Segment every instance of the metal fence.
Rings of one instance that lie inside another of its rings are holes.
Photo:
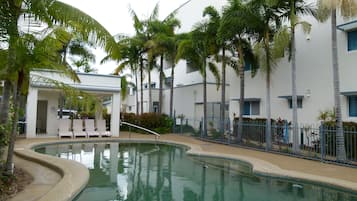
[[[233,122],[231,126],[229,119],[225,121],[225,132],[220,132],[219,126],[208,123],[207,134],[204,134],[202,127],[202,120],[188,119],[182,119],[180,124],[176,124],[173,129],[174,133],[188,134],[202,139],[235,146],[239,146],[257,149],[259,150],[272,152],[310,159],[336,163],[340,163],[357,167],[357,129],[353,127],[345,127],[344,132],[345,146],[347,161],[338,161],[336,157],[336,128],[333,126],[328,126],[323,124],[317,125],[298,125],[298,138],[297,136],[298,149],[297,153],[293,151],[293,127],[286,122],[273,122],[271,126],[271,146],[269,150],[266,141],[266,126],[265,122],[244,122],[242,125],[242,133],[240,134],[238,130],[238,121]]]

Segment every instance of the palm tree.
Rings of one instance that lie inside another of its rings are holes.
[[[238,59],[238,72],[240,80],[240,98],[239,105],[240,111],[239,115],[238,132],[237,141],[241,142],[243,127],[244,101],[245,79],[244,73],[246,62],[251,66],[253,76],[255,71],[257,67],[257,61],[252,51],[250,43],[247,39],[252,31],[248,22],[251,14],[247,9],[245,5],[238,0],[230,0],[229,5],[224,8],[221,26],[220,25],[219,35],[222,40],[229,41],[233,47],[234,46],[237,53]]]
[[[140,54],[141,48],[140,41],[138,41],[136,37],[131,37],[123,35],[117,35],[118,41],[117,45],[120,50],[120,56],[118,57],[114,55],[108,55],[103,59],[102,59],[101,63],[104,63],[110,60],[115,60],[120,63],[114,71],[114,75],[118,75],[123,72],[124,68],[129,68],[131,72],[135,77],[135,81],[136,99],[136,115],[139,115],[139,103],[137,91],[138,81],[138,76],[139,64],[141,56],[141,52]]]
[[[223,136],[224,134],[225,122],[225,108],[226,102],[225,98],[226,92],[226,65],[227,61],[226,54],[226,48],[227,50],[226,42],[224,38],[218,38],[218,35],[219,31],[222,21],[221,17],[218,11],[212,6],[209,6],[205,8],[203,12],[203,16],[209,16],[208,27],[210,34],[214,39],[215,37],[217,49],[221,50],[222,54],[223,55],[218,55],[218,52],[216,56],[216,62],[222,62],[222,67],[221,65],[222,70],[221,74],[222,78],[221,91],[220,115],[220,132]]]
[[[54,32],[42,40],[39,40],[31,34],[26,34],[17,38],[16,49],[16,61],[15,65],[16,69],[12,69],[15,80],[12,91],[13,97],[13,106],[12,129],[9,142],[8,154],[5,167],[6,169],[6,174],[11,174],[12,168],[12,159],[15,139],[17,132],[17,123],[20,98],[24,94],[26,97],[30,79],[29,81],[31,69],[39,67],[42,68],[50,68],[60,70],[64,72],[76,81],[80,81],[70,66],[62,65],[61,60],[61,56],[59,52],[63,45],[62,41],[69,37],[61,38],[58,34],[58,30],[54,30]],[[59,31],[62,35],[64,32]]]
[[[166,54],[166,58],[172,66],[171,67],[171,74],[170,93],[170,109],[169,113],[171,118],[173,118],[173,108],[174,84],[174,79],[175,71],[176,59],[178,51],[178,47],[182,40],[188,39],[188,34],[184,33],[181,34],[178,34],[171,38],[172,40],[171,45],[168,46]]]
[[[27,1],[7,1],[5,7],[1,4],[2,7],[1,18],[5,18],[7,23],[3,26],[2,24],[0,29],[5,30],[6,37],[1,36],[8,45],[8,59],[6,69],[7,79],[5,80],[6,86],[3,92],[3,99],[0,112],[1,126],[8,120],[8,111],[10,99],[10,92],[13,87],[15,114],[15,118],[18,105],[18,97],[21,87],[23,87],[24,80],[28,79],[29,73],[23,70],[25,65],[30,68],[35,66],[28,65],[29,61],[27,60],[22,60],[19,58],[24,52],[20,51],[28,47],[26,43],[22,41],[18,28],[18,21],[21,15],[31,14],[36,20],[44,22],[50,27],[52,27],[56,24],[64,25],[77,32],[88,41],[93,38],[97,44],[105,48],[106,52],[113,52],[117,51],[114,40],[105,28],[92,18],[79,10],[64,3],[52,0],[38,0],[34,1],[31,0]],[[7,174],[11,174],[12,166],[13,145],[15,140],[16,128],[17,124],[13,123],[12,133],[10,140],[6,170]],[[35,36],[30,37],[26,35],[26,39],[33,39]]]
[[[271,99],[270,94],[271,74],[275,65],[277,60],[283,57],[285,48],[289,41],[280,39],[285,38],[281,36],[286,36],[286,30],[282,30],[278,31],[281,25],[282,16],[279,15],[279,11],[283,6],[283,2],[281,1],[268,2],[264,0],[253,0],[248,3],[251,13],[253,13],[248,20],[248,22],[252,28],[257,34],[255,49],[256,54],[258,58],[261,69],[265,71],[266,75],[266,136],[265,134],[266,142],[266,150],[271,150],[272,146],[271,123]],[[276,46],[272,42],[277,39]],[[275,34],[279,32],[279,36]]]
[[[195,29],[190,33],[189,39],[184,40],[180,42],[178,49],[176,60],[185,59],[191,62],[194,66],[198,68],[203,78],[203,113],[204,111],[203,118],[203,134],[207,137],[207,66],[213,74],[216,79],[217,86],[219,86],[220,78],[218,70],[216,66],[212,63],[206,61],[210,56],[216,54],[217,52],[214,38],[210,37],[207,31],[208,29],[208,23],[202,23],[197,25]]]
[[[18,18],[24,14],[31,15],[37,20],[45,22],[50,26],[57,24],[62,24],[72,28],[73,32],[77,32],[88,41],[90,40],[89,35],[94,36],[95,43],[105,47],[105,51],[112,52],[118,51],[115,47],[115,42],[109,33],[95,20],[86,14],[77,9],[59,1],[47,0],[39,0],[33,1],[31,0],[26,2],[26,7],[22,7],[25,2],[23,1],[9,1],[8,4],[4,2],[7,5],[2,5],[2,9],[1,16],[6,22],[5,26],[1,26],[3,41],[7,42],[9,47],[8,65],[6,69],[14,69],[16,54],[13,48],[19,35],[18,24]],[[0,116],[1,124],[7,121],[7,118],[10,93],[12,86],[12,82],[9,76],[5,81],[5,87],[3,93],[3,99],[0,112]]]
[[[162,21],[158,20],[151,21],[149,24],[149,29],[153,36],[152,39],[147,42],[147,44],[150,50],[151,54],[158,56],[160,58],[159,73],[159,104],[158,113],[160,114],[162,113],[163,93],[163,80],[165,76],[163,68],[163,62],[169,50],[172,46],[174,42],[175,32],[176,27],[180,26],[180,21],[175,18],[175,10],[173,13],[169,14],[167,18]]]
[[[282,14],[290,21],[290,34],[291,38],[290,39],[291,43],[289,51],[289,59],[291,59],[292,79],[292,113],[293,141],[293,152],[297,154],[300,150],[299,149],[299,132],[298,125],[297,102],[297,97],[296,76],[296,48],[295,31],[297,26],[300,25],[302,26],[305,33],[309,33],[311,29],[311,25],[307,22],[299,20],[299,16],[310,15],[316,16],[316,12],[312,5],[313,4],[306,4],[304,0],[296,0],[292,1],[288,0],[284,2],[286,3],[286,8],[282,10]]]
[[[153,33],[154,35],[150,26],[153,22],[158,20],[158,16],[159,6],[157,3],[148,19],[144,20],[140,20],[134,10],[130,9],[130,12],[132,16],[134,23],[134,27],[136,32],[136,36],[135,36],[141,48],[140,53],[140,65],[141,89],[141,113],[143,113],[143,86],[142,81],[143,83],[144,61],[144,57],[146,53],[147,55],[147,63],[148,61],[147,69],[149,73],[148,74],[148,78],[150,79],[148,84],[149,94],[149,112],[151,112],[152,105],[151,96],[151,77],[150,73],[153,68],[154,62],[156,56],[155,51],[150,45],[151,44],[147,42],[153,39]]]
[[[338,161],[346,161],[346,156],[345,145],[343,127],[341,109],[340,89],[339,72],[338,53],[337,36],[336,12],[338,8],[341,14],[345,18],[351,17],[357,15],[357,6],[355,1],[341,0],[319,0],[318,3],[319,8],[318,17],[320,21],[326,21],[330,15],[331,17],[331,24],[332,56],[333,81],[334,91],[334,107],[336,115],[336,156]]]

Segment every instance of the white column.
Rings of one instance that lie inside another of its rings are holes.
[[[36,129],[37,111],[38,94],[38,90],[39,89],[30,87],[29,90],[27,99],[26,112],[26,138],[35,138],[36,136]]]
[[[117,137],[119,137],[120,127],[120,93],[114,93],[112,97],[112,103],[111,120],[111,132],[112,136]]]
[[[110,146],[110,181],[113,183],[117,183],[118,167],[118,158],[119,144],[117,143],[111,143],[109,144]]]

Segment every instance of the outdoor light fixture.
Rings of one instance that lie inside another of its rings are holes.
[[[311,37],[309,33],[307,36],[306,34],[306,40],[309,40],[307,41],[311,40]]]

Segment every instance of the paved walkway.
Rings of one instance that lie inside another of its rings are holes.
[[[60,181],[61,177],[61,175],[54,171],[46,167],[33,162],[28,161],[18,157],[14,157],[16,166],[26,170],[29,173],[33,176],[34,180],[30,185],[26,186],[26,188],[9,201],[34,201],[39,199],[40,198],[51,189]]]
[[[201,141],[190,137],[178,135],[169,134],[160,136],[159,141],[181,144],[191,147],[188,152],[192,154],[205,155],[230,158],[246,161],[253,165],[253,171],[263,174],[270,174],[275,176],[279,176],[297,178],[323,182],[347,188],[357,192],[357,168],[351,168],[302,159],[258,151]],[[84,178],[81,184],[76,181],[75,175],[80,174],[86,175],[83,171],[83,167],[72,162],[68,163],[64,160],[54,159],[52,160],[47,156],[36,154],[37,157],[45,158],[50,163],[57,167],[48,167],[44,164],[41,165],[36,163],[21,159],[17,157],[15,161],[15,165],[20,166],[34,176],[34,182],[28,186],[25,190],[12,199],[13,201],[22,200],[36,200],[41,197],[43,201],[49,199],[45,196],[53,195],[62,194],[68,190],[61,184],[66,183],[75,184],[80,190],[83,186]],[[107,138],[75,139],[74,141],[100,141],[119,140],[152,141],[156,139],[153,135],[130,134],[122,131],[119,138]],[[57,142],[60,140],[52,138],[53,139],[39,139],[19,140],[16,144],[17,151],[21,152],[35,144]],[[62,199],[57,196],[55,200],[69,200],[68,196]],[[72,141],[74,140],[63,139],[62,141]],[[76,169],[80,169],[80,173],[76,173]],[[55,193],[54,191],[63,192],[61,193]]]

